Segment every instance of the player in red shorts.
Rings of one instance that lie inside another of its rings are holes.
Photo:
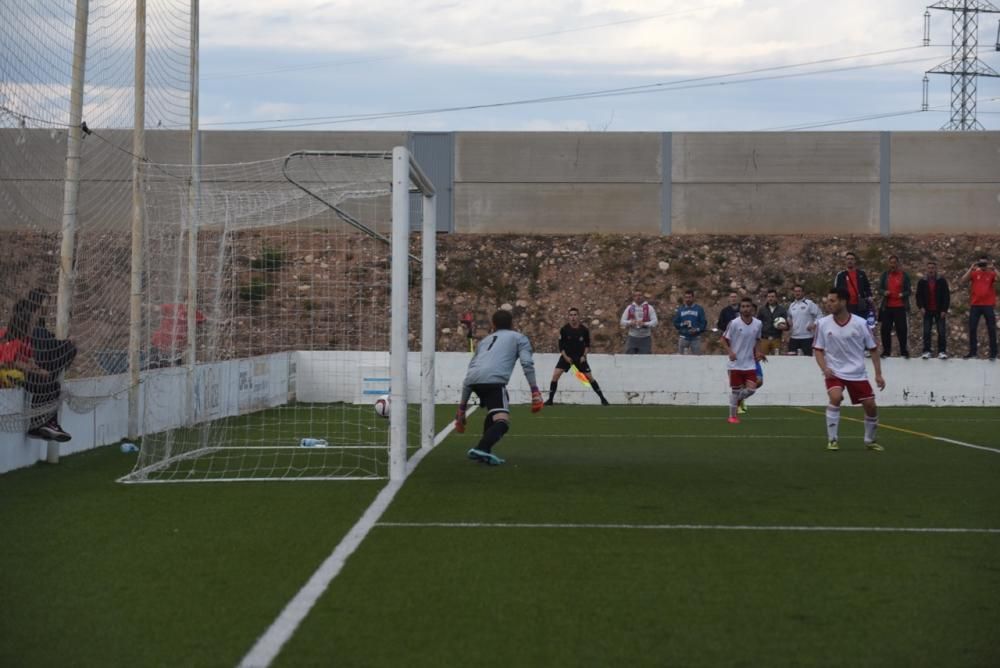
[[[741,401],[753,395],[758,387],[757,370],[757,362],[764,359],[761,343],[762,322],[754,316],[755,308],[751,299],[745,296],[740,302],[740,316],[729,323],[721,339],[723,346],[729,357],[728,370],[731,390],[728,423],[737,424],[741,421],[737,416],[738,407]]]
[[[864,442],[867,449],[879,452],[884,450],[877,442],[878,412],[873,389],[868,381],[864,354],[868,350],[875,370],[875,381],[880,391],[885,388],[877,347],[866,320],[849,312],[847,308],[849,294],[846,288],[833,288],[828,295],[828,307],[831,313],[818,321],[813,346],[816,361],[824,375],[830,402],[826,410],[828,450],[838,450],[838,432],[840,417],[840,408],[845,388],[853,404],[861,404],[864,410]]]

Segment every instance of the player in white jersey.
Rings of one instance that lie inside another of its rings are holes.
[[[460,405],[455,420],[455,430],[460,433],[465,431],[467,403],[472,393],[476,393],[487,412],[482,437],[478,444],[468,451],[468,458],[491,465],[503,464],[504,460],[492,453],[492,449],[509,429],[509,404],[506,386],[516,363],[520,361],[523,371],[531,389],[532,412],[541,411],[543,404],[541,394],[537,387],[531,344],[525,335],[512,329],[513,321],[510,311],[498,310],[492,316],[493,331],[479,343],[464,380]]]
[[[818,320],[813,348],[817,363],[824,374],[829,400],[826,412],[828,442],[827,450],[839,450],[838,437],[841,405],[845,388],[853,404],[861,404],[864,410],[864,442],[867,449],[878,452],[884,450],[876,441],[878,413],[874,392],[868,380],[865,364],[865,352],[869,352],[875,372],[875,381],[880,391],[885,388],[877,346],[865,319],[848,311],[849,294],[847,288],[833,288],[828,295],[828,308],[832,313]]]
[[[745,399],[753,395],[758,387],[757,374],[757,363],[766,359],[761,341],[762,322],[754,316],[755,308],[752,301],[748,296],[740,300],[740,316],[729,323],[721,340],[723,346],[729,357],[728,370],[731,391],[728,423],[737,424],[741,421],[737,416],[738,406]]]

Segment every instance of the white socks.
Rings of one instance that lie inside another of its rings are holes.
[[[839,424],[840,418],[840,407],[828,405],[826,409],[826,421],[828,440],[831,441],[837,441],[838,439]],[[867,433],[867,419],[866,421],[866,435]]]
[[[876,441],[876,433],[878,425],[878,414],[872,417],[866,415],[864,419],[864,441],[867,445]]]
[[[743,388],[738,390],[732,390],[730,398],[730,417],[735,417],[737,414],[737,409],[740,402],[748,398],[754,394],[756,390],[754,389]]]

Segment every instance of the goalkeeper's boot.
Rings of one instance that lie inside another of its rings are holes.
[[[837,441],[835,440],[829,440],[827,446],[827,450],[831,451],[835,451],[839,450],[839,446]]]
[[[884,448],[876,442],[865,443],[866,450],[877,452],[883,452]]]
[[[743,415],[748,413],[748,410],[746,406],[745,401],[740,401],[737,408],[737,415]]]
[[[504,464],[505,460],[489,452],[475,448],[471,448],[467,454],[468,458],[477,461],[493,466]]]

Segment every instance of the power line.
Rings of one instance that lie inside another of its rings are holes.
[[[751,77],[729,81],[716,81],[681,85],[685,80],[673,83],[657,84],[653,87],[643,87],[637,90],[621,90],[599,91],[548,97],[449,107],[382,112],[363,114],[266,121],[221,122],[211,125],[241,125],[265,123],[274,123],[252,128],[262,130],[295,128],[397,118],[519,106],[658,93],[668,93],[694,89],[727,86],[843,72],[902,64],[928,62],[929,58],[921,58],[880,63],[757,77]]]
[[[761,77],[748,77],[750,75],[844,61],[924,48],[918,45],[845,56],[841,56],[776,66],[635,86],[588,91],[561,95],[446,107],[379,112],[366,114],[336,115],[282,119],[266,119],[247,121],[222,121],[214,123],[204,123],[202,127],[271,124],[254,129],[270,129],[346,123],[351,122],[485,109],[622,96],[658,92],[668,92],[713,86],[729,85],[824,74],[928,61],[933,59],[927,57],[916,59],[900,60]],[[717,81],[734,77],[747,77],[733,81]]]

